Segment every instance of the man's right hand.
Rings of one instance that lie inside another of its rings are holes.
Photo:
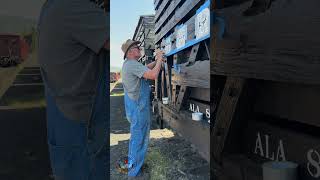
[[[156,49],[155,52],[156,57],[155,55],[156,64],[153,68],[152,70],[149,70],[145,72],[143,76],[145,79],[149,79],[154,80],[157,78],[161,68],[162,63],[165,59],[164,58],[164,52],[159,49]]]
[[[158,49],[156,49],[155,52],[156,53],[155,60],[158,61],[163,62],[164,60],[164,52],[162,50]]]

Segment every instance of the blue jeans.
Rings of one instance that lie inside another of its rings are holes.
[[[150,115],[151,117],[150,106],[150,88],[147,80],[141,79],[140,89],[139,96],[138,100],[132,100],[125,91],[125,102],[126,116],[128,120],[131,124],[130,127],[130,131],[131,135],[129,145],[129,152],[128,156],[129,160],[129,167],[128,176],[137,176],[139,173],[144,161],[149,141],[150,126],[151,120]]]
[[[99,82],[98,92],[94,104],[90,121],[84,123],[68,119],[63,114],[58,108],[53,98],[46,88],[47,110],[47,129],[49,150],[52,170],[55,180],[106,180],[109,176],[108,171],[109,173],[108,140],[108,118],[109,106],[107,99],[108,92],[106,87],[106,75],[103,75]]]

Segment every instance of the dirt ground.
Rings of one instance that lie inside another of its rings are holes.
[[[4,68],[0,69],[0,75],[7,73],[8,76],[2,76],[0,83],[0,94],[4,95],[0,99],[0,118],[1,116],[0,137],[1,146],[0,155],[0,180],[52,180],[47,143],[46,121],[45,108],[42,103],[38,103],[44,98],[43,86],[17,86],[11,85],[18,82],[21,84],[34,81],[34,79],[24,78],[29,76],[15,76],[18,74],[24,74],[31,70],[38,69],[37,65],[29,59],[27,62],[16,67]],[[7,90],[5,93],[1,92]]]
[[[46,135],[45,108],[33,108],[31,109],[0,109],[0,115],[2,122],[0,128],[0,139],[1,143],[0,158],[0,180],[52,180],[51,171],[47,146]]]
[[[197,152],[193,149],[191,144],[187,142],[172,131],[168,129],[158,129],[154,120],[153,122],[150,134],[151,137],[145,163],[145,172],[141,179],[162,180],[205,180],[210,179],[210,175],[209,171],[210,167],[208,162],[201,158]],[[127,176],[117,171],[116,166],[116,162],[122,157],[126,156],[128,151],[128,144],[130,137],[129,126],[130,126],[129,122],[125,119],[125,114],[123,98],[123,91],[121,82],[116,84],[111,93],[110,102],[110,170],[110,175],[111,179],[118,180],[127,179]]]

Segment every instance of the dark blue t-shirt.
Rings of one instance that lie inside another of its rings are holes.
[[[101,59],[101,49],[108,38],[109,34],[108,29],[109,19],[103,10],[88,0],[48,0],[43,7],[39,18],[38,27],[38,58],[44,81],[47,85],[49,92],[54,98],[57,105],[67,118],[78,121],[86,121],[89,119],[97,85],[101,73],[102,61],[107,59]]]

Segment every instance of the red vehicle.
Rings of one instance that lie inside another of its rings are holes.
[[[119,80],[120,78],[120,72],[110,72],[110,82],[113,83]]]
[[[29,50],[29,46],[25,41],[20,35],[12,34],[0,34],[0,66],[2,67],[6,67],[19,64],[20,63],[25,60],[28,56]]]

